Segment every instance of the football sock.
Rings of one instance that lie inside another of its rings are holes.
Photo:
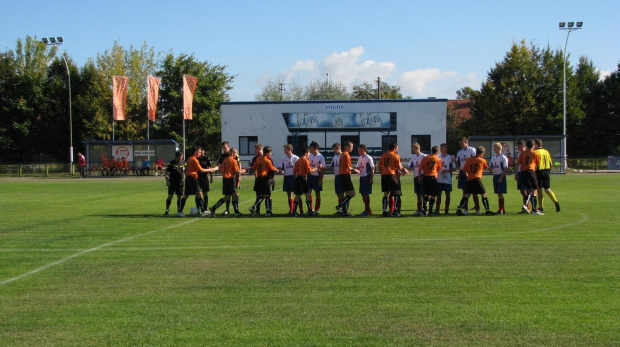
[[[230,200],[226,201],[225,200],[226,207],[226,211],[229,211],[230,205]]]
[[[499,207],[500,211],[504,211],[504,199],[502,198],[503,199],[498,199]]]
[[[394,198],[394,211],[400,211],[400,200],[401,200],[399,195],[396,195]]]
[[[483,197],[482,200],[483,205],[486,211],[489,211],[490,209],[490,207],[489,202],[487,197]]]
[[[309,202],[310,200],[310,205],[308,207],[308,211],[312,211],[313,210],[312,206],[313,208],[313,197],[310,193]]]
[[[368,195],[363,195],[363,201],[365,205],[365,212],[369,212],[371,211],[370,204],[370,196]]]
[[[266,212],[270,212],[272,211],[272,207],[271,205],[272,201],[271,198],[266,198],[265,200],[265,204]]]
[[[429,213],[432,213],[434,205],[435,205],[435,199],[431,197],[429,201]],[[437,211],[439,211],[439,208],[437,208]]]
[[[478,195],[474,195],[473,197],[473,201],[475,206],[475,210],[480,210],[480,204],[479,200]]]
[[[544,204],[544,194],[541,193],[538,197],[538,202],[539,208],[544,209],[543,202]]]
[[[532,196],[531,199],[532,207],[532,211],[536,211],[537,209],[537,198],[536,196]]]
[[[457,207],[467,210],[468,198],[469,197],[463,197],[460,202],[459,206]]]
[[[391,194],[389,200],[389,211],[392,212],[394,211],[394,201],[395,197]]]
[[[351,196],[346,196],[339,205],[340,206],[346,209],[350,200],[351,200]]]
[[[310,199],[311,200],[306,200],[306,204],[308,209],[308,212],[312,211],[312,200]]]
[[[198,197],[195,198],[196,207],[199,211],[204,212],[205,210],[204,204],[203,203],[203,199]]]
[[[417,209],[419,212],[422,208],[422,202],[423,204],[422,198],[421,200],[419,195],[418,194],[417,201]]]
[[[289,200],[288,198],[289,206],[289,210],[292,211],[293,211],[294,203],[294,201],[291,197]]]
[[[224,203],[224,199],[222,198],[218,200],[216,204],[212,207],[211,208],[212,210],[216,210],[218,208]]]
[[[233,200],[232,202],[233,208],[236,213],[239,213],[239,209],[238,200]]]
[[[427,196],[425,196],[423,200],[423,209],[424,211],[428,211],[429,205],[429,197]]]
[[[388,210],[388,199],[387,197],[383,197],[382,202],[383,212],[387,212]]]
[[[297,210],[298,204],[299,204],[297,200],[294,200],[292,210],[291,210],[294,214]]]
[[[180,202],[178,210],[178,212],[182,212],[186,203],[186,199],[181,199]]]
[[[181,208],[181,199],[177,199],[177,205],[176,203],[177,207],[178,212],[179,211],[183,210]]]
[[[558,201],[558,200],[556,196],[553,191],[549,190],[547,193],[550,198],[551,198],[554,203],[557,203]],[[542,196],[541,197],[542,199]]]
[[[166,211],[168,211],[172,201],[172,198],[170,198],[166,200]]]

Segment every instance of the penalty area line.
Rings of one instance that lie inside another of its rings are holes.
[[[30,271],[6,280],[0,281],[0,286],[2,286],[17,281],[21,279],[38,273],[47,269],[61,264],[84,255],[97,251],[110,246],[122,243],[141,237],[150,235],[155,233],[181,227],[199,220],[197,219],[191,219],[179,224],[157,229],[141,234],[128,237],[118,240],[110,242],[91,248],[84,250],[45,265]]]

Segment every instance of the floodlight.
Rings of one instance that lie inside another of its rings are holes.
[[[46,38],[42,38],[41,41],[45,44],[49,43],[48,42],[48,39]]]
[[[578,28],[581,28],[583,24],[583,22],[578,22],[576,23]]]
[[[64,41],[63,37],[58,37],[56,38],[59,43],[63,43]]]
[[[568,22],[568,27],[571,28],[574,26],[574,22]]]
[[[56,39],[54,37],[50,37],[49,39],[52,44],[55,43],[56,43]]]

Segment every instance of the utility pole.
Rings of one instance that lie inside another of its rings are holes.
[[[279,83],[280,99],[280,101],[283,101],[283,92],[284,88],[283,90],[284,83]]]
[[[377,82],[378,99],[381,99],[381,82],[380,77],[378,77]]]

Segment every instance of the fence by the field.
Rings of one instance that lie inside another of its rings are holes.
[[[36,177],[59,176],[64,176],[71,175],[70,164],[68,163],[45,162],[35,163],[0,163],[0,177]],[[596,157],[574,157],[568,159],[568,163],[569,173],[572,170],[586,170],[589,172],[599,172],[603,171],[608,172],[612,170],[620,172],[620,166],[616,165],[619,160],[620,162],[620,157]],[[73,176],[79,176],[78,166],[74,164],[74,171]]]

